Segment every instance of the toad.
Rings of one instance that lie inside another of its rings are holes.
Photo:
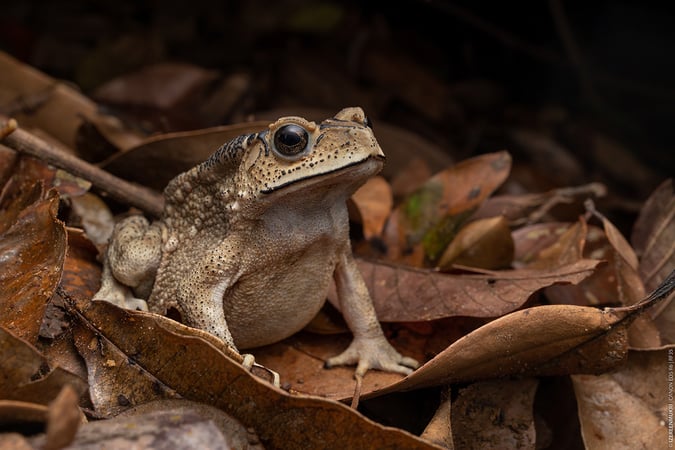
[[[282,117],[261,132],[240,136],[222,146],[206,161],[174,178],[164,190],[165,206],[161,218],[151,223],[142,216],[127,217],[116,225],[104,259],[102,286],[94,298],[110,301],[122,307],[144,309],[163,314],[172,306],[180,312],[186,324],[212,333],[234,349],[247,349],[280,341],[304,328],[323,306],[333,277],[335,282],[339,306],[354,339],[344,352],[327,360],[326,367],[356,364],[356,375],[363,376],[369,368],[407,374],[419,365],[414,359],[400,355],[384,337],[367,288],[352,255],[346,201],[367,179],[381,170],[385,157],[374,136],[370,123],[361,108],[345,108],[333,117],[318,124],[299,117]]]

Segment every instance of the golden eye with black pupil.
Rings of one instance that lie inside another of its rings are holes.
[[[274,148],[280,156],[292,159],[302,154],[307,148],[309,141],[309,136],[307,131],[299,125],[293,124],[289,124],[283,126],[276,131],[274,135]]]

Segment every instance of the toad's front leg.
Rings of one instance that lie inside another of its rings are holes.
[[[102,280],[100,290],[92,297],[97,300],[105,300],[124,308],[148,310],[145,299],[149,296],[161,258],[161,226],[156,223],[149,224],[148,220],[141,216],[131,216],[116,224],[108,247],[104,255]]]
[[[351,253],[351,249],[347,248],[340,258],[335,271],[335,278],[339,304],[343,315],[354,336],[352,343],[344,352],[326,361],[326,367],[332,367],[338,365],[357,364],[355,376],[363,376],[370,369],[377,369],[409,375],[419,364],[415,359],[403,356],[395,350],[385,338],[376,316],[372,301],[362,276]]]

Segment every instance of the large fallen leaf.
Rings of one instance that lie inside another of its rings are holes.
[[[647,289],[654,289],[675,267],[675,222],[675,194],[673,188],[673,179],[668,179],[658,187],[645,203],[634,226],[631,240],[640,259],[639,271]]]
[[[185,327],[178,333],[176,327],[166,328],[170,320],[154,314],[123,310],[108,302],[92,302],[86,309],[70,304],[71,311],[83,325],[92,330],[99,339],[105,339],[127,357],[135,369],[146,373],[184,398],[216,406],[242,422],[245,426],[254,428],[265,445],[274,448],[438,448],[403,431],[382,426],[365,418],[341,403],[308,396],[292,395],[254,377],[239,364],[225,356],[221,351],[225,346],[203,332]]]
[[[56,218],[59,201],[58,193],[52,189],[47,192],[44,199],[39,199],[39,186],[28,191],[28,196],[18,196],[19,207],[9,207],[9,212],[0,211],[0,221],[4,230],[0,235],[0,309],[0,325],[32,343],[36,342],[47,301],[52,295],[61,277],[66,248],[66,234],[64,224]]]
[[[216,127],[193,131],[177,132],[154,136],[145,140],[136,146],[114,156],[102,164],[104,169],[126,180],[136,182],[157,190],[163,190],[170,180],[180,173],[190,169],[205,160],[221,146],[238,136],[263,130],[268,126],[270,122],[256,121]]]
[[[647,289],[651,288],[661,282],[675,267],[675,211],[675,195],[673,189],[673,179],[668,179],[659,186],[649,198],[643,207],[633,229],[631,240],[639,257],[639,273]],[[675,343],[675,304],[672,300],[649,312],[658,330],[663,343]]]
[[[461,162],[435,175],[403,201],[394,211],[395,219],[390,221],[388,227],[396,226],[396,230],[388,229],[385,236],[392,251],[391,257],[395,259],[419,244],[423,246],[427,257],[432,261],[436,260],[451,241],[459,227],[478,206],[496,189],[502,184],[509,174],[511,166],[511,158],[508,152],[503,151],[475,157]]]
[[[442,269],[448,269],[454,264],[485,269],[497,269],[510,267],[514,253],[514,245],[510,229],[506,220],[502,215],[489,218],[475,220],[462,227],[443,253],[438,263],[438,267]]]
[[[357,259],[358,265],[369,288],[379,320],[385,322],[401,322],[424,321],[453,316],[486,317],[497,317],[517,309],[537,290],[556,283],[577,283],[591,274],[600,262],[595,260],[582,260],[551,270],[531,270],[527,269],[496,271],[488,271],[480,275],[456,275]],[[331,295],[329,298],[336,307],[335,296]]]
[[[382,176],[377,176],[370,179],[360,188],[355,192],[348,203],[350,218],[355,217],[362,225],[364,237],[370,239],[380,235],[392,208],[393,200],[391,188],[387,181]]]
[[[0,374],[0,399],[13,400],[37,403],[45,405],[56,397],[62,388],[67,384],[72,386],[80,397],[86,390],[86,383],[79,377],[59,367],[50,368],[48,361],[32,346],[0,326]]]
[[[662,285],[643,301],[630,307],[599,309],[569,305],[554,305],[534,307],[509,314],[493,321],[458,340],[445,350],[401,381],[370,395],[374,396],[392,392],[454,383],[516,375],[555,375],[575,373],[599,373],[609,370],[623,361],[628,351],[627,328],[637,316],[665,299],[675,290],[675,271]]]
[[[5,115],[11,115],[23,126],[40,128],[58,140],[69,149],[77,148],[79,129],[86,120],[95,120],[100,124],[99,129],[103,134],[114,136],[120,135],[121,123],[99,112],[96,104],[77,90],[66,84],[58,81],[35,69],[18,61],[5,53],[0,52],[0,71],[3,75],[2,84],[0,88],[0,108]],[[126,130],[124,141],[128,142],[132,133]]]
[[[141,106],[162,109],[169,109],[175,107],[181,102],[186,102],[190,95],[194,95],[218,78],[218,73],[213,70],[208,70],[195,65],[184,63],[167,62],[145,66],[137,71],[117,77],[96,88],[92,96],[98,101],[108,104]]]
[[[657,350],[629,352],[627,363],[613,372],[597,376],[589,375],[572,375],[578,405],[582,434],[586,448],[598,450],[645,448],[649,449],[666,448],[670,446],[669,442],[668,427],[672,425],[672,402],[673,346]]]

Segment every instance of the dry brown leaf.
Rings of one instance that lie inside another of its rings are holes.
[[[497,317],[517,309],[537,290],[558,283],[577,283],[590,275],[601,262],[594,260],[583,260],[551,270],[533,270],[527,269],[496,271],[487,271],[480,275],[456,275],[383,263],[356,259],[359,267],[369,289],[379,320],[386,322],[400,322],[423,321],[454,316],[485,317]],[[337,306],[334,295],[329,295],[332,304]]]
[[[534,450],[536,440],[533,413],[534,396],[539,382],[531,377],[518,380],[505,380],[478,382],[459,390],[457,397],[452,403],[452,433],[454,446],[459,449],[529,449]]]
[[[87,421],[78,406],[79,396],[71,386],[67,385],[62,388],[58,396],[49,405],[47,416],[46,443],[42,448],[45,450],[59,450],[69,445],[72,441],[77,431],[79,424]]]
[[[584,286],[587,295],[597,297],[611,293],[615,300],[624,305],[633,305],[645,296],[645,288],[638,272],[638,260],[634,251],[618,229],[604,216],[595,210],[595,208],[589,200],[587,207],[590,213],[600,218],[610,251],[607,256],[608,262],[603,272],[595,273],[594,278],[605,274],[610,283],[610,289],[606,289],[604,285],[588,285]],[[637,318],[629,329],[629,339],[631,348],[653,348],[662,346],[659,330],[649,315],[644,315]]]
[[[533,225],[520,228],[513,233],[516,246],[516,257],[519,261],[515,266],[522,267],[549,267],[558,265],[565,261],[574,261],[582,256],[609,262],[596,268],[592,275],[575,285],[557,286],[547,287],[545,293],[549,302],[557,304],[574,304],[582,306],[608,304],[615,304],[617,298],[616,279],[612,264],[614,253],[602,229],[592,225],[588,226],[582,217],[578,222],[571,224],[554,223]]]
[[[646,288],[653,289],[675,268],[675,223],[675,194],[673,188],[673,179],[668,179],[657,188],[645,203],[635,224],[631,238],[634,248],[640,259],[639,271]]]
[[[68,151],[72,152],[78,147],[81,127],[88,122],[96,122],[98,131],[112,142],[119,143],[118,148],[140,139],[138,134],[126,129],[119,120],[101,113],[94,102],[72,87],[20,62],[5,53],[0,52],[0,73],[3,73],[3,83],[0,92],[0,109],[3,114],[14,117],[22,127],[39,128],[63,144]]]
[[[668,410],[669,401],[672,409],[672,384],[673,346],[656,350],[642,351],[629,351],[627,363],[613,372],[597,376],[587,375],[572,375],[578,405],[582,434],[586,448],[598,449],[637,448],[653,449],[669,447],[668,424],[672,424],[672,410]]]
[[[3,375],[0,379],[0,399],[17,400],[42,404],[47,404],[56,397],[64,385],[69,384],[75,389],[79,396],[86,391],[86,383],[75,375],[59,367],[50,368],[49,364],[39,352],[25,341],[0,327],[0,371]]]
[[[382,426],[365,418],[341,403],[308,396],[292,395],[254,377],[239,364],[228,358],[220,351],[226,346],[206,333],[184,327],[182,333],[174,333],[175,327],[167,329],[170,320],[154,314],[123,310],[107,302],[93,302],[84,310],[71,303],[70,308],[81,323],[109,342],[133,362],[133,368],[143,371],[184,398],[216,406],[258,432],[265,446],[280,448],[417,448],[421,449],[438,448],[400,430]]]
[[[565,209],[572,212],[571,219],[583,212],[583,201],[587,198],[598,198],[607,195],[607,187],[597,181],[584,185],[557,188],[541,193],[507,194],[493,196],[486,200],[472,216],[472,219],[476,219],[503,215],[514,225],[523,223],[532,224],[542,221],[550,216],[552,212],[558,213],[559,205],[566,205]],[[555,217],[559,220],[570,217],[569,212],[562,217]]]
[[[97,259],[97,249],[92,243],[81,229],[73,228],[68,228],[68,249],[64,264],[63,272],[60,285],[65,288],[70,295],[79,298],[91,298],[96,291],[100,288],[101,266]]]
[[[508,152],[503,151],[470,158],[436,174],[421,187],[406,198],[392,213],[397,218],[388,223],[387,228],[397,226],[397,230],[386,230],[385,235],[390,252],[390,259],[396,260],[418,244],[422,244],[429,259],[435,261],[453,238],[457,230],[470,214],[496,189],[502,184],[510,172],[511,158]]]
[[[454,450],[452,431],[451,424],[451,402],[450,400],[451,392],[449,388],[441,394],[441,402],[434,415],[425,428],[420,437],[437,444],[450,450]]]
[[[191,64],[167,62],[144,66],[138,71],[120,76],[98,87],[92,95],[97,101],[110,104],[143,106],[161,109],[170,109],[191,96],[195,95],[208,84],[216,80],[218,76],[217,71],[209,70]]]
[[[41,404],[12,400],[0,400],[0,423],[4,427],[10,428],[6,425],[15,425],[23,423],[45,423],[47,416],[48,408],[45,404]]]
[[[47,192],[44,199],[37,199],[41,190],[37,187],[30,190],[28,194],[17,199],[18,207],[9,206],[9,211],[0,211],[0,226],[3,230],[0,236],[0,282],[2,286],[0,293],[0,308],[3,312],[0,316],[0,325],[32,343],[36,342],[46,303],[53,293],[61,277],[66,249],[66,236],[64,224],[57,219],[57,215],[59,199],[56,191],[52,189]]]
[[[112,234],[114,226],[114,219],[110,210],[104,201],[98,196],[92,193],[86,193],[83,195],[71,198],[70,203],[74,217],[69,218],[69,223],[74,222],[80,224],[85,231],[88,238],[97,246],[101,248],[107,243]]]
[[[675,212],[675,198],[672,179],[668,179],[657,188],[644,205],[635,224],[631,240],[640,259],[639,272],[646,288],[651,288],[660,282],[675,268]],[[675,302],[671,300],[650,311],[663,343],[675,343]]]
[[[125,354],[113,344],[103,337],[99,336],[81,324],[73,330],[75,344],[80,355],[85,360],[88,371],[89,394],[93,405],[97,413],[104,416],[114,416],[131,407],[158,399],[179,398],[178,394],[169,387],[160,382],[141,367],[137,367],[133,362],[133,355]],[[143,351],[141,346],[135,351]]]
[[[369,239],[380,235],[390,213],[393,205],[393,199],[391,189],[388,182],[382,176],[376,176],[371,178],[351,196],[351,202],[355,207],[355,211],[350,207],[350,218],[357,217],[363,228],[364,238]]]
[[[163,134],[146,139],[136,146],[116,155],[101,164],[104,169],[126,180],[135,182],[157,190],[163,190],[167,183],[178,174],[187,170],[204,161],[221,146],[239,135],[256,132],[265,129],[269,124],[268,122],[256,121],[216,127],[193,131],[178,132]]]
[[[448,269],[454,264],[485,269],[497,269],[509,267],[512,261],[514,253],[514,243],[507,220],[501,215],[493,218],[481,219],[469,223],[461,228],[453,240],[443,253],[437,265],[441,269]]]
[[[455,342],[438,355],[401,381],[370,395],[374,396],[394,392],[475,380],[503,377],[513,375],[554,375],[576,373],[600,373],[614,367],[623,361],[628,350],[627,329],[631,322],[648,308],[655,306],[675,290],[675,273],[672,273],[665,283],[639,304],[629,307],[599,309],[567,305],[554,305],[534,307],[506,315],[479,328]]]
[[[528,264],[527,268],[549,268],[572,263],[581,259],[584,257],[583,252],[585,246],[587,234],[587,225],[584,219],[580,218],[578,222],[574,223],[549,246],[543,249],[536,255],[536,259]]]
[[[559,240],[562,235],[570,228],[571,224],[562,222],[548,222],[525,226],[515,229],[512,233],[514,244],[514,267],[518,268],[527,266],[539,257],[542,250],[549,247]]]
[[[393,175],[391,182],[391,187],[393,195],[397,198],[401,198],[410,194],[420,187],[425,182],[431,177],[432,173],[429,163],[421,157],[413,157],[406,165],[402,166],[400,171]]]

